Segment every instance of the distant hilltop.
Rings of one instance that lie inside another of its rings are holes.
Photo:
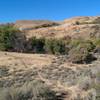
[[[14,23],[7,23],[13,25],[19,29],[19,30],[23,31],[28,38],[32,37],[33,36],[39,37],[56,38],[64,38],[68,36],[72,38],[89,38],[93,36],[94,37],[100,38],[100,16],[83,16],[79,17],[75,17],[63,20],[64,21],[58,21],[42,20],[19,20]],[[4,25],[3,23],[2,25]]]
[[[49,27],[58,25],[58,23],[56,22],[51,21],[47,20],[18,20],[20,21],[16,21],[15,25],[21,29],[22,30],[26,30],[40,28],[45,27]]]
[[[63,20],[64,21],[57,21],[41,20],[19,20],[14,23],[14,25],[22,31],[24,31],[27,37],[35,36],[38,37],[45,37],[62,38],[68,36],[73,37],[71,38],[76,38],[80,37],[87,38],[91,36],[92,35],[97,36],[95,37],[100,37],[100,16],[90,17],[92,16],[84,16],[86,17],[82,16],[84,17],[75,17]]]

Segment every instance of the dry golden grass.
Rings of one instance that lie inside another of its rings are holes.
[[[28,39],[29,38],[33,36],[39,37],[54,38],[62,38],[66,36],[70,36],[74,38],[81,37],[87,38],[91,35],[89,34],[92,33],[97,32],[94,34],[99,34],[99,30],[96,29],[96,26],[99,26],[99,18],[98,16],[96,17],[77,17],[64,20],[65,21],[58,22],[56,22],[60,24],[59,25],[48,27],[41,27],[34,29],[36,28],[31,28],[34,26],[40,26],[41,24],[48,23],[50,24],[54,22],[42,21],[43,22],[39,21],[41,22],[37,21],[19,21],[15,23],[15,26],[17,26],[21,29],[23,28],[24,31]],[[82,23],[78,25],[77,25],[76,22]],[[97,21],[96,23],[92,23],[96,21]]]
[[[13,68],[22,69],[28,68],[26,67],[31,68],[33,66],[39,67],[40,68],[47,65],[50,65],[52,62],[56,57],[52,55],[42,54],[26,54],[18,53],[4,52],[0,52],[0,57],[1,55],[0,60],[0,66],[10,66],[11,68],[9,69]]]
[[[96,61],[93,66],[93,64],[88,65],[82,64],[84,65],[79,64],[79,65],[66,62],[65,58],[58,56],[43,54],[26,54],[20,53],[4,52],[0,52],[1,57],[0,58],[0,87],[7,87],[14,86],[19,88],[24,85],[25,81],[29,83],[35,80],[40,80],[47,85],[53,89],[53,90],[58,92],[60,96],[66,98],[61,100],[74,100],[74,98],[83,98],[85,98],[81,100],[88,100],[87,98],[91,98],[91,95],[93,96],[95,92],[95,90],[91,88],[88,89],[87,87],[88,77],[92,82],[90,83],[93,83],[95,79],[92,78],[95,73],[94,69],[95,70],[99,70],[97,69],[97,65]],[[98,67],[100,64],[100,62],[98,62]],[[94,70],[92,71],[91,69],[93,68]],[[84,81],[85,77],[87,77],[86,80],[85,79]],[[85,91],[84,88],[87,88]],[[80,100],[82,99],[78,99]],[[93,99],[89,99],[91,100]],[[94,71],[94,74],[93,73]],[[81,84],[82,83],[84,84]]]

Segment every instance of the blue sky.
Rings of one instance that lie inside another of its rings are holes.
[[[42,19],[57,20],[61,20],[72,17],[77,16],[99,16],[100,14],[100,0],[0,0],[0,22],[13,22],[17,20],[25,19],[29,20],[34,19]]]

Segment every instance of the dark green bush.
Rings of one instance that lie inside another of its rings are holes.
[[[30,51],[36,53],[44,53],[44,51],[45,39],[43,38],[39,38],[39,39],[35,37],[31,37],[33,38],[29,39],[29,43],[28,41],[29,44],[27,45],[31,47],[29,48],[28,46],[29,50]]]
[[[75,48],[77,48],[79,50],[84,49],[88,52],[92,52],[96,46],[95,45],[92,41],[88,40],[84,40],[80,39],[82,40],[79,39],[75,40],[77,39],[69,40],[55,39],[50,38],[52,39],[41,38],[31,37],[33,38],[29,39],[28,43],[28,47],[26,48],[28,48],[28,52],[41,53],[57,54],[68,54],[69,51]]]
[[[17,29],[11,25],[2,25],[4,26],[0,26],[0,50],[11,51],[23,51],[24,49],[25,38],[23,34]]]
[[[55,40],[53,45],[54,47],[54,54],[65,54],[66,50],[64,41],[60,40]]]
[[[29,39],[29,41],[27,45],[28,45],[27,49],[28,47],[28,52],[41,53],[57,54],[65,54],[66,50],[65,46],[65,42],[63,40],[51,39],[41,38],[31,37],[33,38]]]

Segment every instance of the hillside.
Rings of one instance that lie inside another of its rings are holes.
[[[95,36],[99,38],[100,36],[100,32],[99,34],[100,28],[100,17],[74,17],[76,18],[67,19],[63,21],[56,22],[48,21],[42,21],[44,20],[38,21],[39,20],[35,21],[16,21],[15,26],[16,26],[20,29],[24,31],[27,37],[33,37],[31,36],[42,37],[47,37],[51,38],[49,37],[56,38],[61,38],[65,37],[70,36],[73,38],[77,38],[81,37],[84,38],[88,38],[92,36]]]
[[[37,20],[19,20],[14,23],[2,24],[0,26],[0,100],[100,100],[100,16],[92,17],[88,16],[86,17],[76,17],[68,19],[61,21]]]

